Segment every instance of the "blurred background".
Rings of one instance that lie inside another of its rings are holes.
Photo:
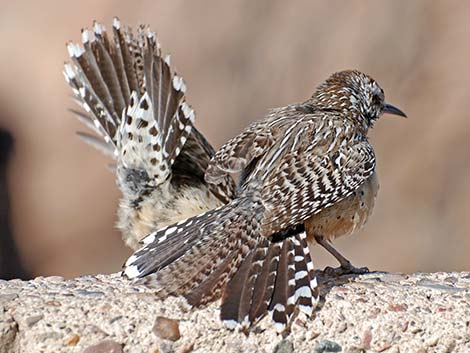
[[[13,139],[2,144],[2,174],[6,178],[1,195],[1,250],[10,262],[17,261],[18,276],[59,275],[69,277],[82,274],[116,272],[129,254],[114,226],[119,195],[112,173],[106,167],[110,160],[78,139],[74,131],[84,129],[66,109],[76,106],[70,98],[71,91],[62,76],[62,66],[67,57],[65,42],[80,41],[80,28],[91,27],[94,18],[109,27],[115,14],[127,25],[148,24],[157,32],[164,51],[172,54],[172,63],[185,78],[188,88],[188,100],[197,112],[197,126],[217,148],[252,121],[261,118],[267,109],[303,100],[311,95],[316,86],[333,72],[348,68],[356,68],[373,76],[386,92],[387,101],[404,110],[410,119],[385,116],[370,134],[377,156],[381,188],[373,216],[366,227],[352,237],[339,239],[335,244],[354,264],[376,270],[413,272],[432,271],[470,270],[470,2],[460,1],[298,1],[294,2],[237,0],[231,1],[89,1],[71,2],[46,0],[41,2],[25,1],[3,1],[0,16],[0,128],[10,131]],[[317,266],[337,265],[320,247],[314,254]]]

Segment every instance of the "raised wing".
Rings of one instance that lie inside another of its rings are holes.
[[[112,29],[113,35],[109,37],[103,25],[95,23],[91,32],[85,28],[82,32],[82,45],[71,43],[66,45],[72,62],[65,64],[64,75],[74,92],[76,100],[82,105],[86,112],[72,111],[94,134],[79,132],[80,137],[93,146],[108,154],[112,155],[127,167],[147,170],[148,175],[162,180],[168,176],[174,164],[180,180],[190,179],[195,176],[203,181],[203,174],[213,154],[213,149],[204,137],[193,126],[195,116],[193,111],[186,102],[185,95],[186,85],[181,77],[171,72],[169,56],[163,57],[157,40],[154,33],[141,26],[135,34],[128,28],[124,28],[116,17]],[[230,180],[224,179],[227,188],[233,188]],[[184,162],[177,162],[180,153]],[[231,189],[228,193],[231,198]]]

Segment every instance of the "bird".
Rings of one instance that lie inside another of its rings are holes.
[[[378,187],[375,152],[367,137],[369,130],[384,113],[406,117],[405,112],[385,102],[384,91],[373,78],[357,70],[344,70],[333,74],[318,86],[311,97],[302,102],[270,110],[263,119],[254,122],[220,148],[211,159],[205,172],[205,182],[218,186],[225,181],[228,175],[239,174],[236,196],[228,203],[206,212],[168,226],[150,234],[141,241],[142,246],[124,263],[123,276],[136,283],[140,283],[152,289],[158,298],[164,299],[169,296],[184,296],[190,305],[197,307],[221,298],[220,318],[228,329],[249,330],[269,313],[277,332],[286,332],[297,312],[311,316],[318,303],[318,285],[308,243],[317,242],[337,257],[343,267],[352,269],[352,265],[329,244],[334,238],[351,232],[365,223],[373,207]]]
[[[182,77],[172,70],[169,55],[163,56],[156,34],[144,25],[139,26],[136,33],[115,17],[112,26],[112,35],[108,36],[105,26],[95,21],[91,30],[81,29],[82,45],[72,42],[66,43],[70,61],[65,63],[63,72],[66,80],[72,88],[75,99],[84,110],[71,110],[93,133],[79,132],[79,136],[88,143],[114,158],[115,163],[112,167],[116,174],[117,184],[122,193],[118,209],[117,228],[121,231],[124,243],[136,251],[140,247],[139,242],[143,237],[158,229],[225,204],[234,198],[235,184],[232,177],[228,176],[218,185],[206,183],[204,173],[215,150],[194,124],[196,114],[186,100],[186,85]]]

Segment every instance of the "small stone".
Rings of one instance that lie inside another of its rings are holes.
[[[363,348],[356,346],[351,346],[346,349],[345,353],[363,353],[367,352]]]
[[[159,349],[157,352],[160,353],[174,353],[173,344],[165,341],[160,344]]]
[[[114,341],[110,340],[104,340],[99,343],[89,347],[85,349],[82,353],[123,353],[122,345]]]
[[[114,317],[109,320],[109,323],[112,324],[117,321],[121,320],[124,316],[123,315],[119,315],[119,316]]]
[[[76,294],[89,297],[95,297],[93,298],[100,297],[104,296],[104,293],[101,291],[94,291],[82,290],[78,290],[77,289]]]
[[[336,333],[342,333],[346,331],[348,327],[346,322],[345,321],[341,321],[343,322],[340,322],[336,331],[338,332]]]
[[[44,318],[44,315],[42,314],[38,314],[40,315],[37,315],[26,318],[26,323],[29,328],[33,327],[35,324]]]
[[[454,284],[458,283],[458,279],[454,276],[450,276],[448,277],[447,277],[443,280],[448,283]]]
[[[369,313],[368,318],[373,319],[374,319],[383,311],[380,308],[376,307],[374,308],[372,308]]]
[[[392,347],[391,344],[387,343],[385,343],[385,344],[378,348],[377,351],[379,353],[389,350]]]
[[[294,352],[294,346],[292,342],[288,340],[282,340],[276,345],[273,351],[273,353],[290,353]]]
[[[181,347],[181,349],[177,352],[180,353],[189,353],[193,351],[194,347],[194,343],[189,343],[191,344],[187,344]]]
[[[49,306],[58,307],[60,307],[62,304],[59,302],[55,300],[49,300],[51,301],[47,301],[45,304]]]
[[[333,341],[327,340],[322,340],[317,343],[317,344],[314,349],[314,353],[334,352],[340,352],[342,351],[342,347],[337,343]]]
[[[80,336],[76,334],[73,334],[67,338],[66,343],[67,346],[76,346],[78,343],[80,339]]]
[[[395,312],[403,312],[407,310],[408,306],[405,304],[398,304],[390,303],[389,306],[389,310]]]
[[[305,337],[307,341],[311,341],[316,338],[320,335],[320,332],[312,331],[307,331],[306,335],[305,336]]]
[[[169,340],[174,341],[178,340],[180,338],[179,323],[177,320],[166,318],[167,317],[158,316],[155,321],[155,323],[152,329],[153,333],[158,337]]]
[[[371,345],[372,337],[372,333],[370,329],[366,329],[363,333],[361,343],[362,348],[366,350],[369,350]]]
[[[5,315],[0,315],[0,353],[5,353],[14,352],[17,341],[18,335],[18,325],[11,315],[7,314]]]
[[[400,327],[402,331],[402,332],[406,332],[409,326],[409,321],[407,321],[403,322],[400,326]]]
[[[439,337],[437,336],[433,336],[435,337],[432,337],[425,342],[426,346],[431,347],[433,347],[437,345],[439,341]]]

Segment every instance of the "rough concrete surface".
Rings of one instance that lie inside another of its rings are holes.
[[[322,301],[313,318],[300,315],[294,320],[290,334],[283,337],[275,333],[269,318],[264,320],[247,337],[244,333],[225,330],[218,318],[218,302],[204,308],[190,310],[182,298],[169,298],[163,302],[158,300],[145,288],[130,284],[117,274],[109,275],[87,276],[69,280],[59,277],[37,278],[31,281],[0,281],[0,353],[34,352],[84,352],[88,353],[121,352],[131,353],[144,352],[156,353],[211,352],[275,352],[279,353],[300,352],[446,352],[470,352],[470,273],[420,273],[408,275],[402,274],[373,273],[359,276],[346,276],[322,281]],[[173,340],[162,339],[168,334]]]

